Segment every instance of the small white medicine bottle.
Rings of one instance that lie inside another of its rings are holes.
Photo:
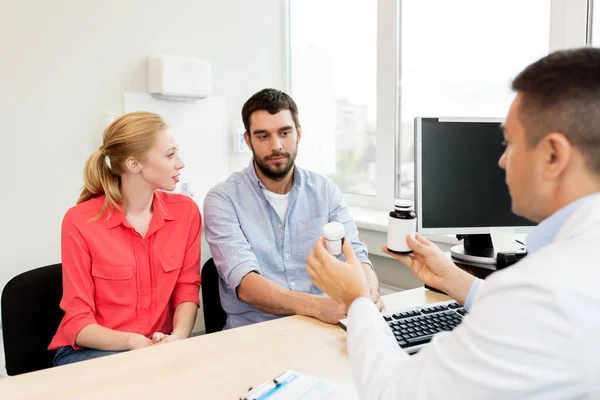
[[[331,255],[337,256],[342,254],[342,247],[345,234],[345,230],[343,224],[339,222],[330,222],[323,227],[323,234],[325,241],[326,248]]]
[[[413,205],[412,201],[403,199],[396,199],[394,202],[394,209],[389,214],[387,238],[387,247],[391,252],[403,254],[408,254],[413,252],[408,246],[406,239],[407,235],[415,236],[417,224],[416,214],[413,210]]]

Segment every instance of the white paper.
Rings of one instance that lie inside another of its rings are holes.
[[[296,399],[309,400],[359,400],[358,394],[354,386],[350,384],[345,384],[322,379],[312,376],[299,373],[292,371],[286,371],[285,374],[292,379],[287,383],[277,388],[271,382],[267,382],[260,386],[254,391],[242,398],[245,399],[276,400],[292,400]]]
[[[490,233],[495,253],[504,252],[513,253],[518,250],[516,241],[515,240],[515,235],[514,228],[509,228],[500,227],[496,228],[490,228]]]

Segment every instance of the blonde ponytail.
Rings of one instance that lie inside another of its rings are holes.
[[[152,147],[159,132],[167,127],[163,119],[156,114],[147,112],[135,112],[124,115],[112,123],[105,131],[103,135],[103,145],[89,156],[84,168],[84,187],[81,192],[77,204],[81,203],[98,196],[105,195],[104,203],[101,210],[91,221],[98,221],[107,210],[121,209],[123,200],[120,188],[121,182],[120,176],[124,171],[124,162],[129,157],[133,157],[139,160],[144,160],[146,154]]]
[[[107,156],[104,155],[102,150],[98,149],[93,153],[89,157],[84,168],[84,186],[77,202],[78,204],[100,195],[107,194],[101,210],[92,220],[97,220],[105,213],[108,208],[119,209],[122,202],[122,197],[120,191],[120,179],[118,175],[113,175],[106,160]]]

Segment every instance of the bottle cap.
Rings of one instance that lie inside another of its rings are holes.
[[[330,222],[323,227],[323,236],[328,240],[338,240],[343,238],[345,234],[344,224],[337,222]]]
[[[407,209],[412,208],[413,204],[414,203],[410,200],[404,199],[396,199],[395,198],[394,203],[395,208],[400,208]]]

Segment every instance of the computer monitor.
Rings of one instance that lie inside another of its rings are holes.
[[[511,201],[505,179],[505,173],[498,165],[498,161],[504,150],[501,127],[502,119],[478,118],[428,118],[416,117],[415,125],[415,195],[418,226],[417,230],[424,235],[436,235],[453,234],[465,239],[463,248],[453,248],[452,255],[460,258],[462,253],[467,261],[486,263],[496,262],[490,235],[490,229],[498,227],[514,229],[516,233],[528,233],[536,224],[512,213],[511,208]]]

